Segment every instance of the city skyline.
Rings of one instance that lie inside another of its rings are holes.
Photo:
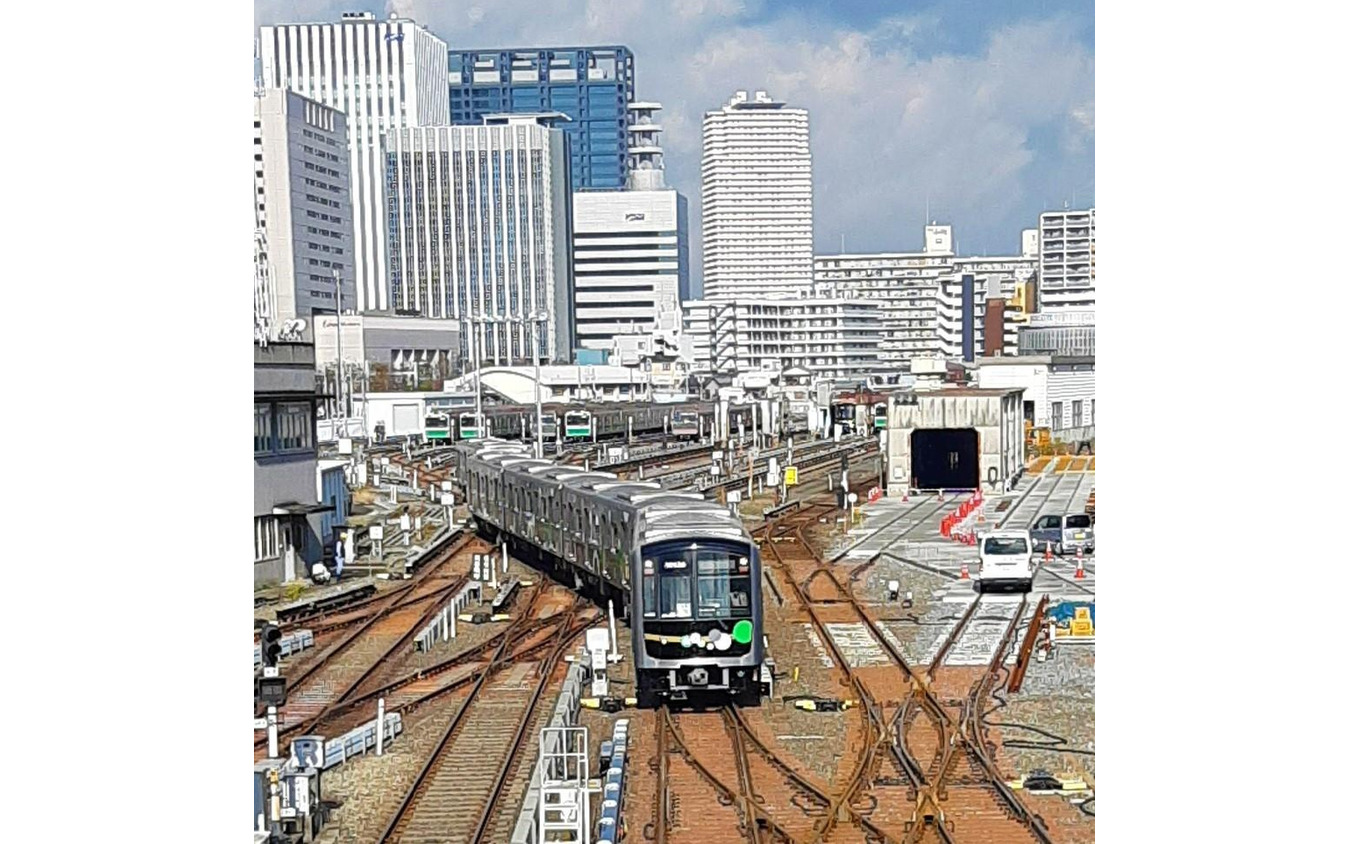
[[[821,10],[802,2],[675,4],[661,0],[636,0],[618,8],[595,2],[563,2],[543,17],[532,4],[516,0],[478,6],[427,3],[257,2],[254,18],[260,24],[334,19],[344,11],[366,9],[385,19],[392,11],[427,27],[454,50],[617,44],[631,48],[641,71],[637,97],[665,104],[667,182],[690,198],[691,262],[701,292],[701,210],[698,198],[701,115],[724,102],[729,90],[762,89],[811,113],[815,193],[814,252],[915,251],[919,224],[931,218],[957,225],[959,254],[1018,254],[1020,231],[1031,228],[1043,210],[1095,206],[1094,10],[1065,2],[1043,2],[1028,10],[1019,5],[934,3],[896,16],[889,4],[858,0]]]

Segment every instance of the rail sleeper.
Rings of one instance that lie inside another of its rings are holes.
[[[493,776],[507,761],[503,756],[519,723],[519,719],[534,690],[525,686],[512,686],[498,681],[491,690],[485,689],[450,745],[443,752],[444,760],[431,775],[397,840],[402,844],[439,844],[456,838],[458,832],[471,830],[479,818]]]
[[[583,686],[583,667],[578,661],[570,665],[549,726],[553,728],[575,725]],[[541,779],[538,765],[536,762],[525,798],[510,840],[510,844],[536,844],[538,807]]]

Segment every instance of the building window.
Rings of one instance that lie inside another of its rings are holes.
[[[1095,407],[1095,398],[1091,402],[1091,424],[1095,425],[1096,414]]]
[[[1052,405],[1052,430],[1058,431],[1063,429],[1063,402],[1054,402]]]
[[[272,516],[255,517],[255,562],[271,559],[278,557],[278,538],[277,519]]]
[[[286,403],[278,405],[277,415],[278,441],[279,450],[283,452],[300,451],[312,448],[313,442],[311,409],[309,403]]]
[[[255,444],[255,455],[269,453],[272,449],[272,423],[271,406],[266,403],[255,403],[255,426],[254,430]]]
[[[1073,427],[1078,428],[1083,426],[1083,403],[1081,400],[1077,400],[1072,403]]]

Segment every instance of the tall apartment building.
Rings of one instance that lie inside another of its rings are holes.
[[[954,254],[952,226],[931,224],[925,227],[924,252],[823,255],[814,258],[816,290],[818,294],[833,296],[850,295],[879,302],[882,316],[881,361],[891,369],[902,368],[916,358],[963,358],[978,353],[983,343],[985,302],[990,298],[1010,298],[1020,285],[1026,284],[1034,271],[1035,259],[1017,256],[960,258]]]
[[[613,335],[647,332],[654,329],[659,314],[675,311],[690,294],[686,198],[666,187],[660,142],[659,103],[634,103],[630,105],[628,176],[624,191],[584,191],[573,194],[575,305],[578,346],[589,349],[611,349]]]
[[[389,134],[386,193],[391,295],[398,308],[460,321],[460,358],[472,361],[470,338],[475,336],[484,363],[508,365],[531,361],[534,328],[502,320],[546,311],[550,320],[538,343],[543,360],[568,362],[573,346],[570,195],[567,161],[562,131],[546,124],[563,117],[556,115],[504,115],[486,118],[484,125],[405,128]],[[472,321],[486,316],[487,324]]]
[[[860,298],[786,297],[750,297],[731,299],[697,300],[684,303],[684,331],[692,337],[693,371],[712,374],[725,384],[734,375],[755,371],[803,368],[820,378],[856,380],[880,372],[881,310],[879,303]]]
[[[1041,214],[1039,224],[1039,278],[1040,306],[1046,310],[1066,308],[1079,309],[1095,309],[1095,208],[1081,211],[1049,211]]]
[[[790,108],[758,90],[752,99],[740,90],[723,108],[704,115],[702,165],[703,298],[708,299],[751,296],[798,295],[811,291],[813,273],[812,186],[808,112],[802,108]]]
[[[562,126],[570,148],[572,190],[620,190],[624,185],[628,147],[628,106],[634,101],[635,65],[631,51],[621,46],[449,51],[449,88],[451,120],[457,125],[477,125],[489,114],[559,112],[570,118]]]
[[[340,23],[287,24],[261,27],[259,41],[263,87],[287,89],[344,112],[347,120],[353,236],[353,258],[358,310],[389,310],[390,306],[385,240],[384,158],[383,134],[406,127],[449,124],[446,44],[414,21],[395,17],[378,22],[370,12],[343,13]]]
[[[352,272],[353,250],[346,123],[344,113],[290,91],[273,89],[257,92],[254,110],[254,172],[256,225],[263,235],[255,257],[268,265],[264,271],[270,276],[274,326],[294,318],[311,319],[315,312],[337,312],[334,272],[342,282],[343,309],[356,307],[356,287]]]

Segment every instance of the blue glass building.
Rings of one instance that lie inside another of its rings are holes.
[[[560,111],[571,119],[559,125],[566,135],[571,162],[572,190],[620,190],[624,187],[628,146],[628,104],[634,101],[635,75],[633,55],[625,46],[449,51],[450,114],[453,125],[481,125],[484,115]]]

